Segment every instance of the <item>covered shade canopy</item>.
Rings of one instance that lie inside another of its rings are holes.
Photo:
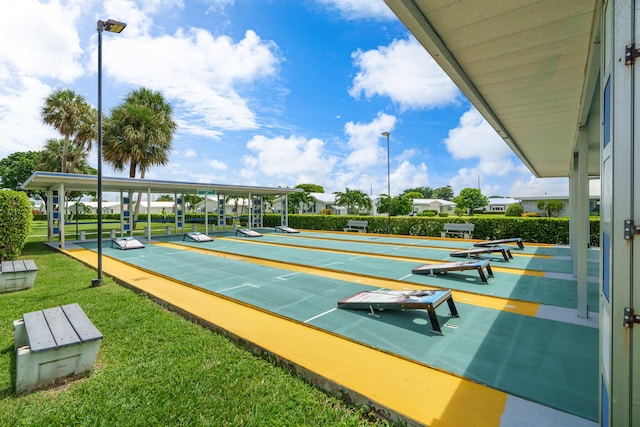
[[[181,193],[188,194],[213,194],[238,195],[243,197],[265,195],[280,195],[289,194],[304,191],[298,188],[264,187],[255,186],[233,185],[171,181],[113,177],[102,177],[103,192],[147,192],[165,194]],[[67,191],[93,192],[97,191],[97,181],[98,177],[94,175],[74,174],[36,171],[20,187],[25,190],[38,191],[57,190],[61,183]]]

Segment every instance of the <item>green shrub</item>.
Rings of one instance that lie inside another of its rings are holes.
[[[522,205],[519,203],[515,203],[508,206],[505,212],[505,216],[510,217],[521,217],[524,211]]]
[[[440,217],[447,217],[450,215],[446,212],[441,212],[437,215]]]
[[[437,211],[431,210],[426,210],[417,214],[417,216],[432,217],[437,215],[438,213]]]
[[[540,217],[540,213],[538,212],[526,212],[521,215],[523,217]]]
[[[27,193],[10,190],[0,190],[0,260],[16,260],[20,255],[31,229],[32,217],[33,217],[31,204],[26,194]]]

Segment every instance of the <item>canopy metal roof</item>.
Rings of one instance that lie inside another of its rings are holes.
[[[590,176],[600,176],[599,124],[599,58],[600,54],[599,25],[600,13],[599,0],[385,0],[386,3],[536,177],[568,177],[579,131],[583,125],[588,129],[589,161],[588,171]]]
[[[251,186],[214,184],[155,180],[132,178],[102,177],[102,192],[147,192],[165,194],[196,194],[200,192],[210,192],[214,191],[218,194],[243,196],[244,197],[262,195],[277,195],[290,194],[303,191],[299,188],[263,187]],[[97,192],[97,175],[73,174],[37,171],[33,173],[21,187],[22,189],[35,191],[39,190],[44,191],[51,189],[58,190],[60,183],[64,184],[64,189],[70,191]]]

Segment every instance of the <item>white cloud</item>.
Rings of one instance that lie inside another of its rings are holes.
[[[218,160],[214,160],[216,159],[212,160],[206,161],[207,165],[216,170],[227,170],[228,166],[224,163]]]
[[[325,6],[330,9],[335,9],[340,11],[341,15],[347,19],[353,20],[366,18],[387,19],[392,19],[396,17],[384,2],[383,0],[369,0],[365,1],[361,0],[315,0],[320,4]]]
[[[248,179],[254,178],[260,174],[270,178],[275,178],[286,181],[291,185],[295,185],[299,183],[315,183],[324,182],[337,162],[337,158],[327,155],[324,151],[324,142],[316,138],[309,139],[297,136],[269,138],[261,135],[255,135],[247,144],[248,149],[254,155],[244,155],[243,162],[242,176]]]
[[[428,180],[427,167],[423,162],[416,166],[412,164],[409,161],[405,160],[400,163],[396,169],[391,175],[390,183],[391,185],[391,195],[393,196],[397,195],[408,188],[422,187],[428,185]]]
[[[204,29],[192,28],[185,31],[180,29],[173,35],[151,37],[145,34],[126,38],[112,38],[109,42],[109,51],[103,50],[104,71],[112,79],[135,86],[141,86],[160,91],[178,107],[176,111],[188,111],[188,115],[178,116],[176,122],[189,125],[180,127],[179,132],[219,138],[219,130],[235,130],[257,128],[255,115],[244,98],[238,93],[237,86],[252,84],[256,80],[274,75],[278,61],[276,44],[263,40],[252,30],[246,32],[243,39],[237,42],[226,36],[215,37]],[[136,67],[121,67],[122,63],[135,63]]]
[[[385,131],[392,131],[396,122],[395,116],[390,115],[383,113],[378,113],[377,117],[369,123],[356,123],[350,122],[346,123],[344,127],[345,133],[348,137],[348,147],[351,151],[345,160],[345,165],[349,168],[357,170],[362,170],[381,163],[386,160],[387,156],[386,147],[386,139],[380,134]]]
[[[522,178],[515,181],[511,186],[511,195],[515,197],[562,196],[566,197],[569,193],[569,183],[567,178],[547,178],[543,179],[534,177],[530,175],[528,178]]]
[[[192,158],[197,156],[197,154],[194,150],[190,149],[188,149],[183,153],[184,157],[188,158]]]
[[[478,180],[486,180],[491,177],[501,177],[514,173],[518,174],[527,173],[521,166],[515,163],[515,158],[511,150],[493,129],[475,109],[471,109],[462,115],[457,127],[451,130],[444,142],[454,159],[477,159],[478,163],[473,167],[467,167],[459,169],[457,175],[448,182],[457,192],[466,187],[477,187]],[[500,192],[500,188],[487,186],[483,191],[494,192]]]
[[[76,28],[81,9],[72,2],[63,5],[58,1],[43,3],[33,0],[21,0],[16,2],[4,0],[0,6],[0,13],[4,17],[0,32],[0,63],[14,73],[45,78],[54,78],[66,83],[70,82],[83,74],[81,60],[82,50]]]
[[[455,85],[415,39],[411,38],[407,40],[395,40],[388,46],[382,46],[377,49],[364,52],[359,50],[352,54],[354,66],[360,69],[353,81],[353,87],[348,91],[350,95],[356,98],[362,94],[368,98],[375,96],[386,96],[399,105],[402,110],[442,107],[456,103],[460,94]]]
[[[0,159],[14,152],[21,151],[38,151],[42,149],[46,140],[52,138],[60,138],[59,133],[53,128],[42,123],[40,112],[46,97],[51,93],[52,88],[42,83],[39,79],[25,76],[13,76],[13,78],[0,78],[0,132],[2,139],[0,146]]]

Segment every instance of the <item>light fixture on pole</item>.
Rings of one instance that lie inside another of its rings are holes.
[[[391,204],[390,181],[390,146],[389,142],[390,136],[390,132],[386,131],[381,133],[381,135],[386,137],[387,141],[387,172],[388,194],[388,219],[387,223],[388,227],[387,234],[391,234],[390,218],[391,210]]]
[[[122,32],[127,24],[110,19],[106,21],[97,20],[98,42],[98,129],[97,152],[97,170],[98,174],[97,193],[97,206],[98,258],[98,265],[97,267],[98,275],[97,279],[92,279],[92,286],[100,286],[102,283],[102,193],[102,35],[103,31],[118,33]]]

